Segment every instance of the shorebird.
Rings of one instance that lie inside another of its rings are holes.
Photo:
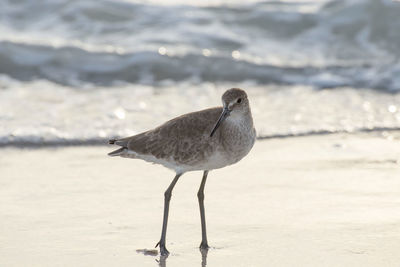
[[[155,247],[159,246],[161,255],[166,257],[169,253],[166,247],[166,236],[169,208],[172,191],[179,178],[186,172],[199,170],[203,171],[203,177],[197,194],[200,211],[202,238],[200,249],[208,249],[204,204],[204,188],[209,170],[221,168],[236,163],[249,153],[255,142],[256,134],[248,98],[244,90],[233,88],[226,91],[222,96],[222,107],[211,108],[186,114],[173,119],[154,129],[126,138],[109,140],[110,143],[121,147],[107,155],[138,159],[162,165],[175,171],[176,175],[164,194],[164,211],[161,238]]]

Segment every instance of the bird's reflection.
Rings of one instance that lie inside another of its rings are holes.
[[[201,249],[200,247],[200,251],[202,256],[201,266],[204,267],[207,265],[207,259],[208,249]]]
[[[207,261],[208,249],[199,249],[201,253],[201,267],[206,267],[207,263]],[[156,260],[158,263],[160,267],[166,267],[167,265],[167,260],[168,256],[160,256],[159,260]]]
[[[156,260],[158,263],[160,267],[166,267],[166,261],[168,257],[169,256],[163,256],[161,254],[159,260]]]

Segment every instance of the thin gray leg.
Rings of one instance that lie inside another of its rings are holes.
[[[157,246],[155,247],[160,246],[160,253],[162,256],[166,256],[170,253],[169,252],[166,248],[165,244],[166,240],[166,235],[168,218],[169,208],[169,203],[172,195],[172,191],[179,178],[182,174],[176,174],[175,178],[173,180],[167,189],[164,194],[165,198],[164,199],[164,210],[163,221],[162,232],[160,241],[155,245]]]
[[[200,245],[200,249],[207,249],[209,248],[207,239],[206,228],[205,214],[204,205],[204,189],[208,173],[208,170],[204,171],[204,172],[200,187],[197,195],[198,197],[200,211],[201,221],[202,237],[202,241]]]

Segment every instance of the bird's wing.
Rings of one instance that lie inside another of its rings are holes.
[[[189,163],[196,158],[204,157],[208,153],[212,153],[213,149],[213,143],[218,137],[217,135],[210,139],[210,134],[214,125],[222,111],[222,108],[212,108],[183,115],[167,122],[153,130],[145,132],[129,138],[121,139],[120,143],[126,143],[127,148],[140,154],[151,155],[157,158],[169,159],[182,163]]]

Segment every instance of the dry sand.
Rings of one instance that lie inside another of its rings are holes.
[[[201,178],[201,172],[186,173],[178,183],[173,194],[167,238],[167,247],[172,253],[161,266],[205,266],[205,259],[210,267],[239,266],[400,266],[400,141],[370,135],[332,135],[259,141],[247,158],[233,166],[210,172],[206,187],[206,212],[209,242],[213,248],[204,259],[197,248],[200,242],[200,222],[196,194]],[[159,166],[154,166],[138,160],[105,157],[111,147],[70,147],[26,150],[11,148],[1,149],[0,168],[0,266],[158,266],[158,256],[146,256],[135,251],[138,249],[152,249],[160,236],[164,191],[175,174]]]

